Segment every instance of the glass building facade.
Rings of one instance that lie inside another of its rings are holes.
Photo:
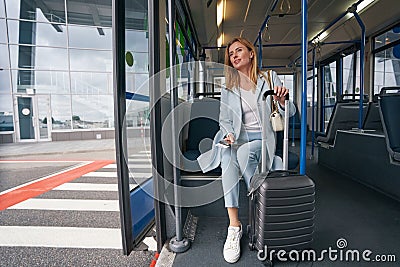
[[[0,0],[0,143],[26,141],[88,139],[94,136],[107,139],[107,131],[112,136],[113,127],[112,48],[112,0]],[[133,0],[126,4],[126,50],[132,54],[134,61],[132,66],[127,66],[127,91],[134,92],[148,77],[147,0]],[[131,106],[130,118],[132,127],[137,126],[137,121],[143,122],[143,116],[147,115],[148,103],[139,103]]]

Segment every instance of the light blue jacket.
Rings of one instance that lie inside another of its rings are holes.
[[[219,119],[220,129],[214,137],[212,149],[200,155],[197,160],[203,172],[207,172],[218,167],[221,161],[221,148],[215,145],[223,139],[226,134],[233,133],[236,141],[240,135],[242,124],[242,108],[239,88],[235,88],[231,91],[223,88],[221,92],[220,115]],[[271,112],[270,96],[268,96],[267,101],[266,114],[261,114],[262,105],[263,103],[262,96],[264,92],[271,89],[263,74],[258,76],[256,90],[258,111],[261,119],[263,117],[269,119]],[[274,159],[276,144],[275,133],[272,128],[271,123],[267,122],[267,161],[268,171],[272,165],[272,161],[268,159]],[[275,71],[271,72],[273,86],[283,86]],[[293,116],[296,111],[294,104],[290,101],[289,104],[289,116]],[[284,110],[278,105],[282,118],[284,115]],[[269,75],[266,72],[265,75]]]

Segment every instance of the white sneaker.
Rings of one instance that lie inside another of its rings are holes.
[[[225,260],[229,263],[234,263],[238,261],[240,257],[240,240],[242,236],[242,226],[238,227],[229,226],[228,229],[228,233],[226,241],[224,245],[223,254]]]

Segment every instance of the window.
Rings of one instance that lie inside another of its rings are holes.
[[[65,23],[65,1],[63,0],[6,0],[7,14],[8,18],[21,19],[48,22],[61,23]]]
[[[7,36],[6,32],[7,34],[5,19],[0,19],[0,43],[7,43]]]
[[[1,0],[0,3],[0,17],[5,17],[5,11],[4,2]]]
[[[49,70],[68,70],[68,66],[67,61],[68,58],[66,49],[60,48],[41,47],[17,45],[10,45],[11,62],[11,66],[13,69],[20,68],[34,69]]]
[[[89,94],[93,95],[108,94],[112,95],[112,73],[103,73],[81,72],[71,72],[71,94]]]
[[[111,50],[112,46],[112,33],[111,28],[90,27],[86,27],[69,25],[68,27],[69,41],[69,46],[73,48],[87,48],[102,49],[106,49]]]
[[[312,104],[313,83],[313,72],[312,70],[307,72],[307,105],[309,108]],[[318,94],[317,96],[318,90],[317,85],[318,87],[318,81],[317,76],[318,70],[319,69],[315,68],[314,87],[314,105],[316,108],[317,104],[317,100]]]
[[[54,71],[45,71],[23,70],[12,70],[13,84],[14,92],[25,93],[27,89],[34,89],[34,92],[38,94],[48,93],[57,94],[64,94],[69,93],[69,81],[68,72]]]
[[[96,0],[77,0],[73,1],[67,0],[67,12],[68,22],[72,24],[86,25],[91,26],[97,26],[112,27],[112,0],[104,0],[100,1]]]
[[[72,117],[71,110],[71,96],[69,95],[51,95],[51,102],[52,118],[54,119],[52,125],[53,130],[70,130],[71,128],[71,121]]]
[[[360,94],[360,63],[360,51],[358,50],[356,54],[356,69],[355,84],[355,88],[354,93],[356,94]],[[365,90],[365,88],[363,89]],[[364,92],[365,95],[365,91]]]
[[[400,44],[398,44],[393,47],[388,48],[375,54],[374,65],[375,69],[374,70],[374,94],[379,94],[381,88],[389,86],[400,86]]]
[[[342,59],[343,61],[343,94],[348,94],[353,93],[354,75],[354,62],[355,64],[354,58],[354,54],[349,54]]]
[[[292,74],[287,74],[283,75],[278,75],[279,78],[287,89],[289,90],[289,97],[292,101],[293,100],[295,96],[294,95],[295,88],[294,87],[294,75]]]
[[[4,45],[0,44],[0,69],[5,69],[9,68],[9,62],[8,49],[7,45]]]
[[[67,47],[67,41],[66,30],[65,25],[61,24],[57,24],[41,23],[24,21],[8,20],[9,36],[9,42],[12,44],[22,44],[44,46],[48,46]]]
[[[13,103],[11,94],[0,94],[0,131],[14,131],[13,118],[13,108],[12,103]]]
[[[126,33],[126,50],[128,51],[141,52],[148,52],[148,37],[146,32],[142,31],[137,31],[127,30]]]
[[[109,128],[113,127],[113,98],[108,95],[72,95],[72,123],[73,129],[88,129]]]
[[[390,44],[396,41],[400,40],[400,24],[396,26],[380,35],[374,38],[374,49],[378,49],[379,48]]]
[[[72,71],[103,71],[112,72],[112,51],[104,51],[86,50],[70,49],[70,60],[71,64],[70,65]]]
[[[336,88],[337,80],[336,73],[337,65],[337,61],[333,61],[335,62],[332,62],[327,65],[323,66],[323,79],[324,83],[323,86],[324,86],[323,90],[324,94],[322,98],[323,98],[323,107],[322,105],[323,110],[322,111],[324,115],[323,116],[322,127],[324,127],[324,131],[325,131],[333,111],[333,108],[336,101],[337,87]]]
[[[3,70],[5,69],[1,70],[0,71],[0,94],[5,93],[11,93],[11,89],[10,74],[9,70]]]

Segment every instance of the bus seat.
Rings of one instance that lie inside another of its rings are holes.
[[[380,90],[379,101],[380,113],[388,151],[392,160],[400,164],[400,125],[399,121],[400,107],[400,87],[385,87]]]
[[[327,130],[325,135],[316,137],[317,143],[325,143],[329,145],[333,145],[337,129],[338,130],[350,130],[358,127],[359,117],[359,99],[347,99],[341,98],[335,105],[332,115],[328,124]],[[363,122],[366,116],[366,112],[368,105],[366,97],[363,101]]]
[[[200,171],[200,168],[196,160],[201,153],[211,149],[213,139],[215,135],[219,130],[219,115],[220,103],[218,100],[210,98],[204,98],[200,99],[195,99],[191,106],[190,115],[190,120],[188,126],[188,137],[186,141],[186,148],[182,155],[192,163],[184,165],[185,170]],[[220,173],[222,171],[218,168],[210,172]]]
[[[374,130],[379,133],[383,133],[383,129],[381,120],[379,112],[379,103],[377,102],[370,102],[368,106],[367,112],[363,124],[362,129],[365,130]]]

